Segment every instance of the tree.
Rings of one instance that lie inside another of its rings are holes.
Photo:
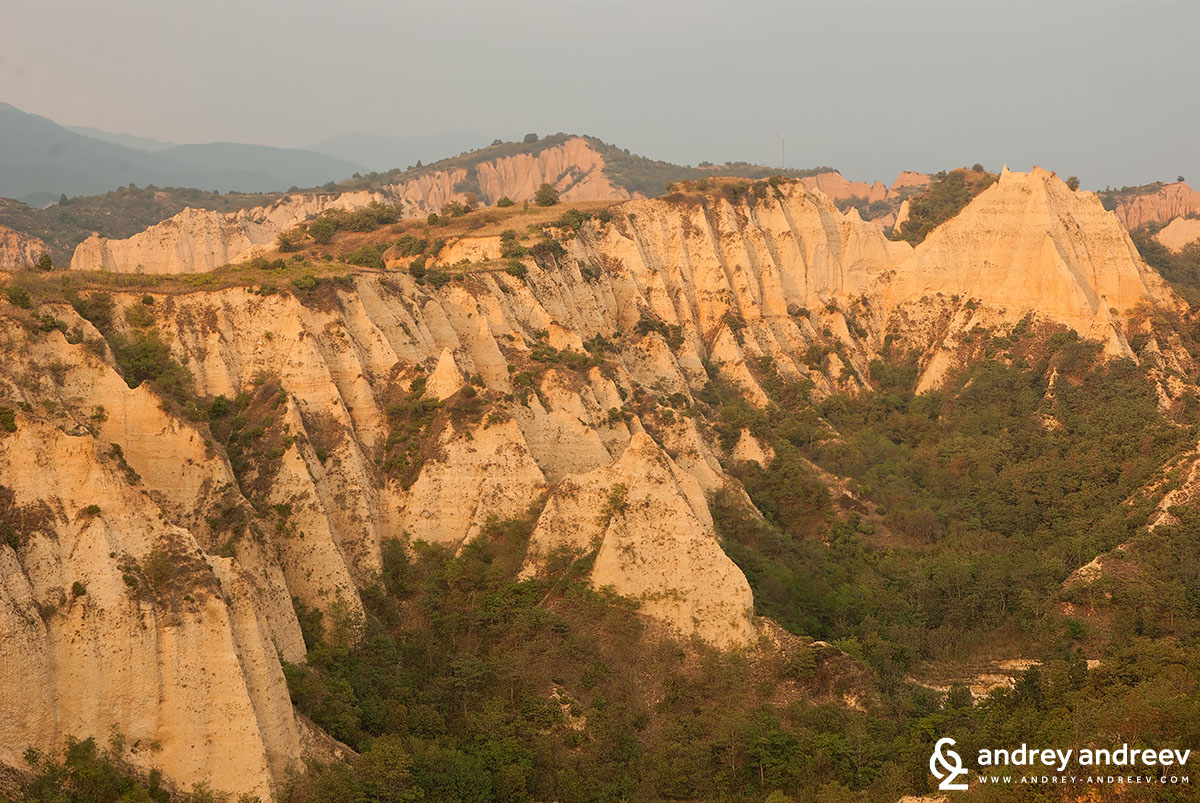
[[[497,200],[495,205],[502,208],[514,206],[515,202],[507,196],[503,196]]]
[[[356,766],[363,788],[373,800],[391,803],[403,803],[425,799],[423,790],[414,783],[410,770],[412,761],[404,747],[403,740],[393,735],[384,735],[373,741],[370,750],[363,752]]]
[[[39,270],[46,271],[52,270],[54,266],[53,265],[52,260],[49,254],[45,253],[36,261],[36,266]]]
[[[280,252],[290,252],[298,250],[300,246],[295,233],[289,230],[280,233],[277,238],[277,245]]]
[[[536,204],[540,206],[547,207],[555,205],[559,202],[559,193],[554,187],[547,183],[543,183],[536,192],[534,198]]]
[[[337,229],[336,224],[330,218],[322,216],[313,221],[308,227],[308,234],[317,244],[328,244],[331,240]]]
[[[1177,178],[1177,182],[1180,183],[1184,183],[1186,178],[1182,175],[1178,175]]]
[[[1071,176],[1066,179],[1066,184],[1068,188],[1072,191],[1078,191],[1080,184],[1079,178],[1075,176]]]
[[[529,133],[524,136],[523,142],[526,144],[532,144],[537,142],[539,138],[536,133]]]
[[[61,205],[65,205],[69,203],[69,200],[65,193],[62,193],[58,202],[60,206]]]

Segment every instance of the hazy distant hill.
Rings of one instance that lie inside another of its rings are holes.
[[[122,144],[117,141],[139,143],[144,147],[153,140],[106,134],[104,139],[80,134],[39,115],[30,114],[5,103],[0,103],[0,196],[18,199],[36,205],[45,205],[63,194],[70,196],[101,194],[128,184],[195,187],[225,191],[265,192],[283,190],[294,185],[307,186],[344,178],[362,169],[357,164],[302,150],[230,143],[172,146],[153,152]]]
[[[157,152],[174,146],[175,143],[171,143],[134,135],[121,133],[114,133],[87,126],[63,126],[68,130],[86,137],[148,152]]]
[[[457,131],[424,135],[377,135],[358,133],[344,134],[307,146],[307,150],[358,163],[373,171],[382,172],[414,165],[419,161],[426,162],[444,158],[453,154],[480,148],[489,142],[486,136],[477,132]]]
[[[24,112],[8,104],[0,104],[0,195],[22,199],[39,194],[97,194],[132,182],[139,184],[196,184],[200,175],[165,162],[154,154],[86,137],[68,130],[46,118]]]
[[[286,189],[292,186],[314,186],[341,179],[366,169],[360,164],[305,150],[236,143],[218,142],[174,146],[160,151],[157,155],[193,169],[208,171],[214,178],[204,185],[247,192],[266,192]]]

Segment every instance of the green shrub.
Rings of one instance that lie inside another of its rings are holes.
[[[190,392],[191,376],[190,371],[171,356],[169,346],[153,332],[139,333],[131,340],[119,335],[110,335],[110,345],[128,386],[134,388],[148,380],[160,391],[170,397],[182,402],[186,401]]]
[[[77,598],[86,594],[87,593],[85,585],[79,581],[75,581],[72,585],[72,597]]]
[[[329,217],[321,216],[311,222],[308,226],[308,234],[315,243],[325,245],[331,241],[337,230],[337,225]]]
[[[30,309],[32,305],[31,297],[27,289],[20,287],[9,287],[4,290],[4,295],[8,302],[17,307],[25,309]]]
[[[0,406],[0,430],[10,433],[18,431],[15,419],[15,412],[13,408],[6,406]]]
[[[529,254],[528,249],[518,241],[516,233],[512,229],[502,232],[501,237],[501,256],[507,259],[518,258]]]
[[[311,274],[303,274],[292,280],[292,285],[299,291],[303,293],[310,292],[315,289],[318,283],[316,277]]]
[[[143,562],[143,571],[152,590],[159,591],[167,584],[174,574],[174,565],[168,553],[162,549],[156,548],[148,553]]]
[[[467,214],[471,211],[470,207],[458,201],[451,201],[443,205],[440,211],[443,218],[454,218],[461,217]]]
[[[136,328],[146,328],[152,326],[155,322],[153,315],[145,305],[139,304],[134,304],[126,308],[124,312],[124,316],[127,322],[132,326]]]
[[[558,241],[551,239],[542,239],[529,248],[529,252],[539,264],[544,266],[556,259],[566,255],[566,250]]]
[[[382,269],[386,267],[384,260],[380,251],[376,246],[364,245],[345,255],[344,260],[348,264],[371,268]]]
[[[80,316],[91,323],[103,334],[109,331],[112,326],[115,306],[111,296],[107,293],[96,292],[84,297],[75,295],[68,298],[72,306]]]
[[[535,193],[534,198],[535,203],[539,206],[547,207],[555,205],[559,202],[559,192],[551,185],[547,183],[543,183]]]
[[[230,402],[224,395],[218,395],[211,403],[209,407],[209,417],[214,420],[223,418],[230,412],[231,406]]]
[[[523,279],[527,276],[528,270],[526,266],[518,260],[510,260],[505,269],[506,273],[519,279]]]
[[[395,246],[400,256],[406,257],[419,255],[424,253],[427,249],[429,244],[427,240],[411,234],[405,234],[396,242]]]
[[[298,236],[293,230],[289,230],[280,233],[277,238],[277,246],[279,251],[284,253],[293,252],[299,249],[300,245]]]
[[[559,218],[547,225],[555,227],[564,228],[574,232],[579,230],[585,221],[590,219],[591,215],[574,208],[565,210]]]
[[[502,196],[496,201],[495,206],[502,208],[512,207],[516,204],[512,199],[507,196]]]

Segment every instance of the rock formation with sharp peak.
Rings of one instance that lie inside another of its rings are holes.
[[[915,250],[917,270],[910,273],[898,271],[896,281],[908,298],[940,292],[979,299],[985,305],[1006,310],[1018,317],[1028,312],[1039,314],[1104,343],[1112,353],[1130,354],[1121,331],[1123,322],[1137,305],[1154,304],[1176,309],[1182,306],[1161,277],[1144,263],[1124,228],[1093,193],[1073,192],[1052,173],[1036,167],[1028,174],[1003,171],[998,182],[984,191],[959,214],[934,230]]]

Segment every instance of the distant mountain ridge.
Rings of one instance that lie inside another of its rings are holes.
[[[88,126],[63,126],[64,128],[77,134],[102,141],[152,153],[172,147],[176,144],[145,137],[123,133],[115,133]]]
[[[293,186],[310,186],[340,179],[363,169],[360,165],[330,156],[297,149],[227,143],[157,147],[154,140],[95,131],[100,137],[82,134],[39,115],[30,114],[5,103],[0,103],[0,195],[42,207],[62,196],[98,195],[130,184],[143,185],[198,187],[220,191],[262,192],[281,191]]]

